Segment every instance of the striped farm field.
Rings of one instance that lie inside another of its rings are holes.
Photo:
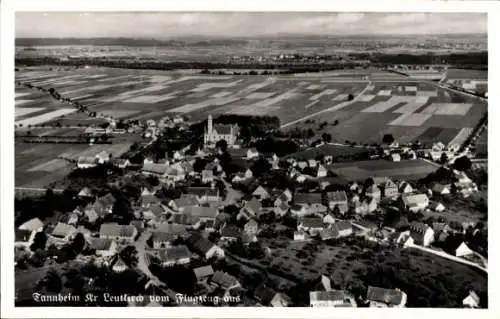
[[[16,125],[21,126],[35,125],[47,122],[55,118],[68,114],[75,112],[76,112],[76,109],[72,108],[67,108],[69,109],[59,109],[55,110],[36,116],[21,120],[15,122]]]

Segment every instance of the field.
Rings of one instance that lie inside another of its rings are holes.
[[[479,70],[471,70],[453,69],[449,69],[446,73],[446,77],[444,80],[444,82],[461,88],[474,93],[481,94],[488,91],[488,75],[487,71]]]
[[[16,81],[53,88],[64,97],[76,99],[96,113],[122,119],[136,120],[159,119],[167,115],[179,114],[194,120],[204,120],[209,115],[232,114],[277,116],[284,130],[298,128],[312,128],[317,137],[324,133],[331,133],[333,142],[343,143],[347,140],[362,144],[380,143],[384,134],[390,133],[401,143],[420,141],[426,143],[440,141],[445,144],[460,143],[465,140],[487,109],[487,103],[473,98],[439,88],[432,83],[423,82],[397,74],[378,70],[354,70],[283,76],[197,75],[184,72],[95,68],[82,68],[68,71],[62,70],[51,71],[25,70],[16,72]],[[47,93],[16,85],[15,121],[18,128],[39,125],[77,129],[104,123],[104,119],[92,118],[77,112],[69,105],[58,102]],[[64,171],[60,163],[52,162],[46,165],[41,164],[56,159],[43,156],[45,161],[34,163],[29,167],[20,166],[27,172],[33,168],[32,174],[47,170]],[[58,146],[51,151],[61,154],[67,146]],[[328,123],[320,129],[319,123]],[[36,150],[46,146],[33,146]],[[471,77],[480,77],[472,73]]]
[[[437,165],[420,159],[416,160],[403,160],[400,162],[393,162],[385,160],[380,160],[362,161],[346,163],[335,163],[328,166],[328,168],[338,175],[348,179],[346,180],[362,181],[369,177],[387,177],[399,180],[416,180],[422,178],[435,171],[437,169]]]

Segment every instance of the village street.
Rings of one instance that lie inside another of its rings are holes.
[[[147,276],[155,283],[159,284],[160,283],[159,279],[150,272],[148,265],[146,261],[145,251],[146,247],[146,242],[150,236],[150,232],[146,230],[140,236],[134,243],[135,248],[136,246],[137,252],[138,261],[137,268],[140,270]]]

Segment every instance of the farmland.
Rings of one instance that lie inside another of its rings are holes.
[[[446,144],[463,142],[487,110],[487,103],[479,100],[442,89],[432,83],[424,82],[380,70],[343,70],[313,74],[269,76],[205,75],[173,71],[135,70],[96,68],[80,68],[69,70],[28,69],[16,72],[16,82],[55,89],[62,97],[76,100],[87,107],[89,111],[123,120],[157,120],[167,115],[182,115],[194,121],[205,120],[210,113],[215,117],[222,114],[257,115],[277,116],[284,131],[299,128],[312,128],[316,136],[330,132],[333,142],[343,143],[347,140],[362,144],[380,143],[384,134],[392,134],[400,144],[418,141],[429,143],[440,141]],[[47,93],[16,84],[15,122],[17,126],[27,128],[39,125],[77,130],[106,123],[104,119],[97,117],[90,117],[69,105],[57,101]],[[55,159],[62,153],[82,152],[90,146],[51,146],[41,145],[17,146],[16,151],[17,170],[16,183],[30,183],[39,184],[45,180],[50,180],[50,174],[62,174],[67,167]],[[318,129],[318,123],[327,123]]]

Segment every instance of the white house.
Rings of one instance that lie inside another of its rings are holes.
[[[464,307],[471,308],[477,308],[479,307],[480,299],[475,292],[471,290],[470,292],[469,290],[469,295],[465,298],[463,299],[462,303]]]
[[[459,257],[468,256],[474,254],[474,253],[463,241],[455,250],[455,256]]]
[[[406,194],[407,195],[403,195],[402,199],[405,206],[410,212],[416,212],[424,210],[429,204],[429,199],[426,194],[414,194],[410,195]]]
[[[421,245],[425,247],[429,246],[433,241],[434,243],[434,231],[432,228],[425,224],[421,222],[412,222],[409,226],[410,230],[410,234],[416,244]]]

